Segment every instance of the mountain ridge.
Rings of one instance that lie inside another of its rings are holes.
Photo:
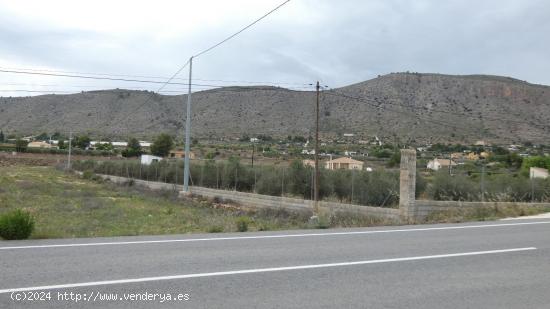
[[[364,139],[375,136],[412,143],[445,142],[468,143],[482,139],[498,142],[530,141],[543,143],[549,140],[550,125],[550,87],[530,83],[509,77],[486,75],[451,75],[431,73],[389,73],[369,80],[321,92],[321,135],[325,138],[338,138],[344,133],[354,133],[357,138]],[[45,95],[30,97],[0,98],[0,129],[7,133],[26,134],[45,132],[62,132],[70,130],[80,133],[123,138],[130,136],[151,137],[163,131],[181,137],[183,133],[186,95],[167,96],[145,91],[114,89],[91,91],[65,95]],[[313,134],[315,93],[310,91],[299,91],[271,86],[232,86],[193,93],[192,135],[201,138],[239,137],[245,134],[278,136],[297,135],[307,136]]]

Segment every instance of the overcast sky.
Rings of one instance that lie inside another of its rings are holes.
[[[293,0],[245,32],[194,61],[194,77],[198,83],[214,85],[247,83],[222,82],[217,80],[268,82],[297,89],[318,79],[332,88],[370,79],[382,74],[405,71],[457,74],[491,74],[508,76],[534,83],[550,85],[550,1],[544,0],[339,0]],[[169,77],[193,55],[226,37],[278,5],[283,0],[262,0],[110,1],[0,0],[0,68],[19,68],[79,72]],[[30,94],[22,92],[8,92],[4,90],[75,91],[109,88],[128,88],[158,90],[158,85],[109,81],[93,81],[70,78],[22,75],[0,72],[0,96]],[[166,90],[184,92],[185,86],[168,86]],[[188,78],[186,69],[179,77]]]

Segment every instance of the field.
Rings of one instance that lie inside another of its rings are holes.
[[[318,227],[365,226],[385,223],[368,218],[333,218],[322,226],[310,226],[308,222],[309,214],[290,213],[282,211],[242,211],[228,205],[215,204],[211,201],[195,199],[185,201],[177,199],[177,192],[173,191],[154,192],[132,186],[119,186],[109,183],[88,179],[50,167],[17,165],[13,166],[0,167],[0,214],[13,209],[21,208],[30,212],[36,220],[36,228],[31,238],[62,238],[185,233],[214,232],[225,232],[292,229]]]

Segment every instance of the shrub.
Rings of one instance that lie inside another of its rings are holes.
[[[479,186],[468,179],[467,176],[459,175],[450,176],[444,171],[440,171],[435,175],[433,183],[429,186],[427,191],[428,195],[431,199],[438,200],[467,201],[474,201],[479,200],[480,190]]]
[[[328,217],[323,215],[315,218],[310,218],[310,225],[315,229],[326,229],[330,228],[330,221]]]
[[[245,216],[241,216],[240,218],[239,216],[235,222],[237,229],[240,232],[244,232],[248,231],[248,226],[250,222],[250,220],[249,218]]]
[[[32,216],[28,212],[18,209],[11,212],[6,213],[0,217],[0,237],[1,237],[7,240],[11,240],[26,239],[30,236],[34,229],[34,220]]]
[[[85,170],[82,175],[82,176],[84,179],[88,179],[90,180],[94,177],[94,173],[93,170]]]
[[[213,225],[208,228],[208,232],[211,233],[220,233],[224,231],[222,230],[224,230],[222,226],[218,225]]]
[[[16,141],[15,147],[17,152],[25,152],[27,150],[28,142],[24,140],[18,139]]]

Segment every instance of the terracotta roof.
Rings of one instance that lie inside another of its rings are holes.
[[[434,159],[434,162],[438,161],[437,162],[442,166],[447,166],[451,165],[452,166],[457,165],[456,163],[448,159],[436,159],[438,158]],[[451,162],[449,165],[449,161]]]
[[[327,163],[342,163],[359,164],[364,164],[364,162],[356,160],[346,157],[342,157],[340,158],[328,161]]]
[[[41,141],[35,141],[33,142],[29,142],[27,146],[32,148],[33,147],[51,147],[51,145],[45,142]]]

